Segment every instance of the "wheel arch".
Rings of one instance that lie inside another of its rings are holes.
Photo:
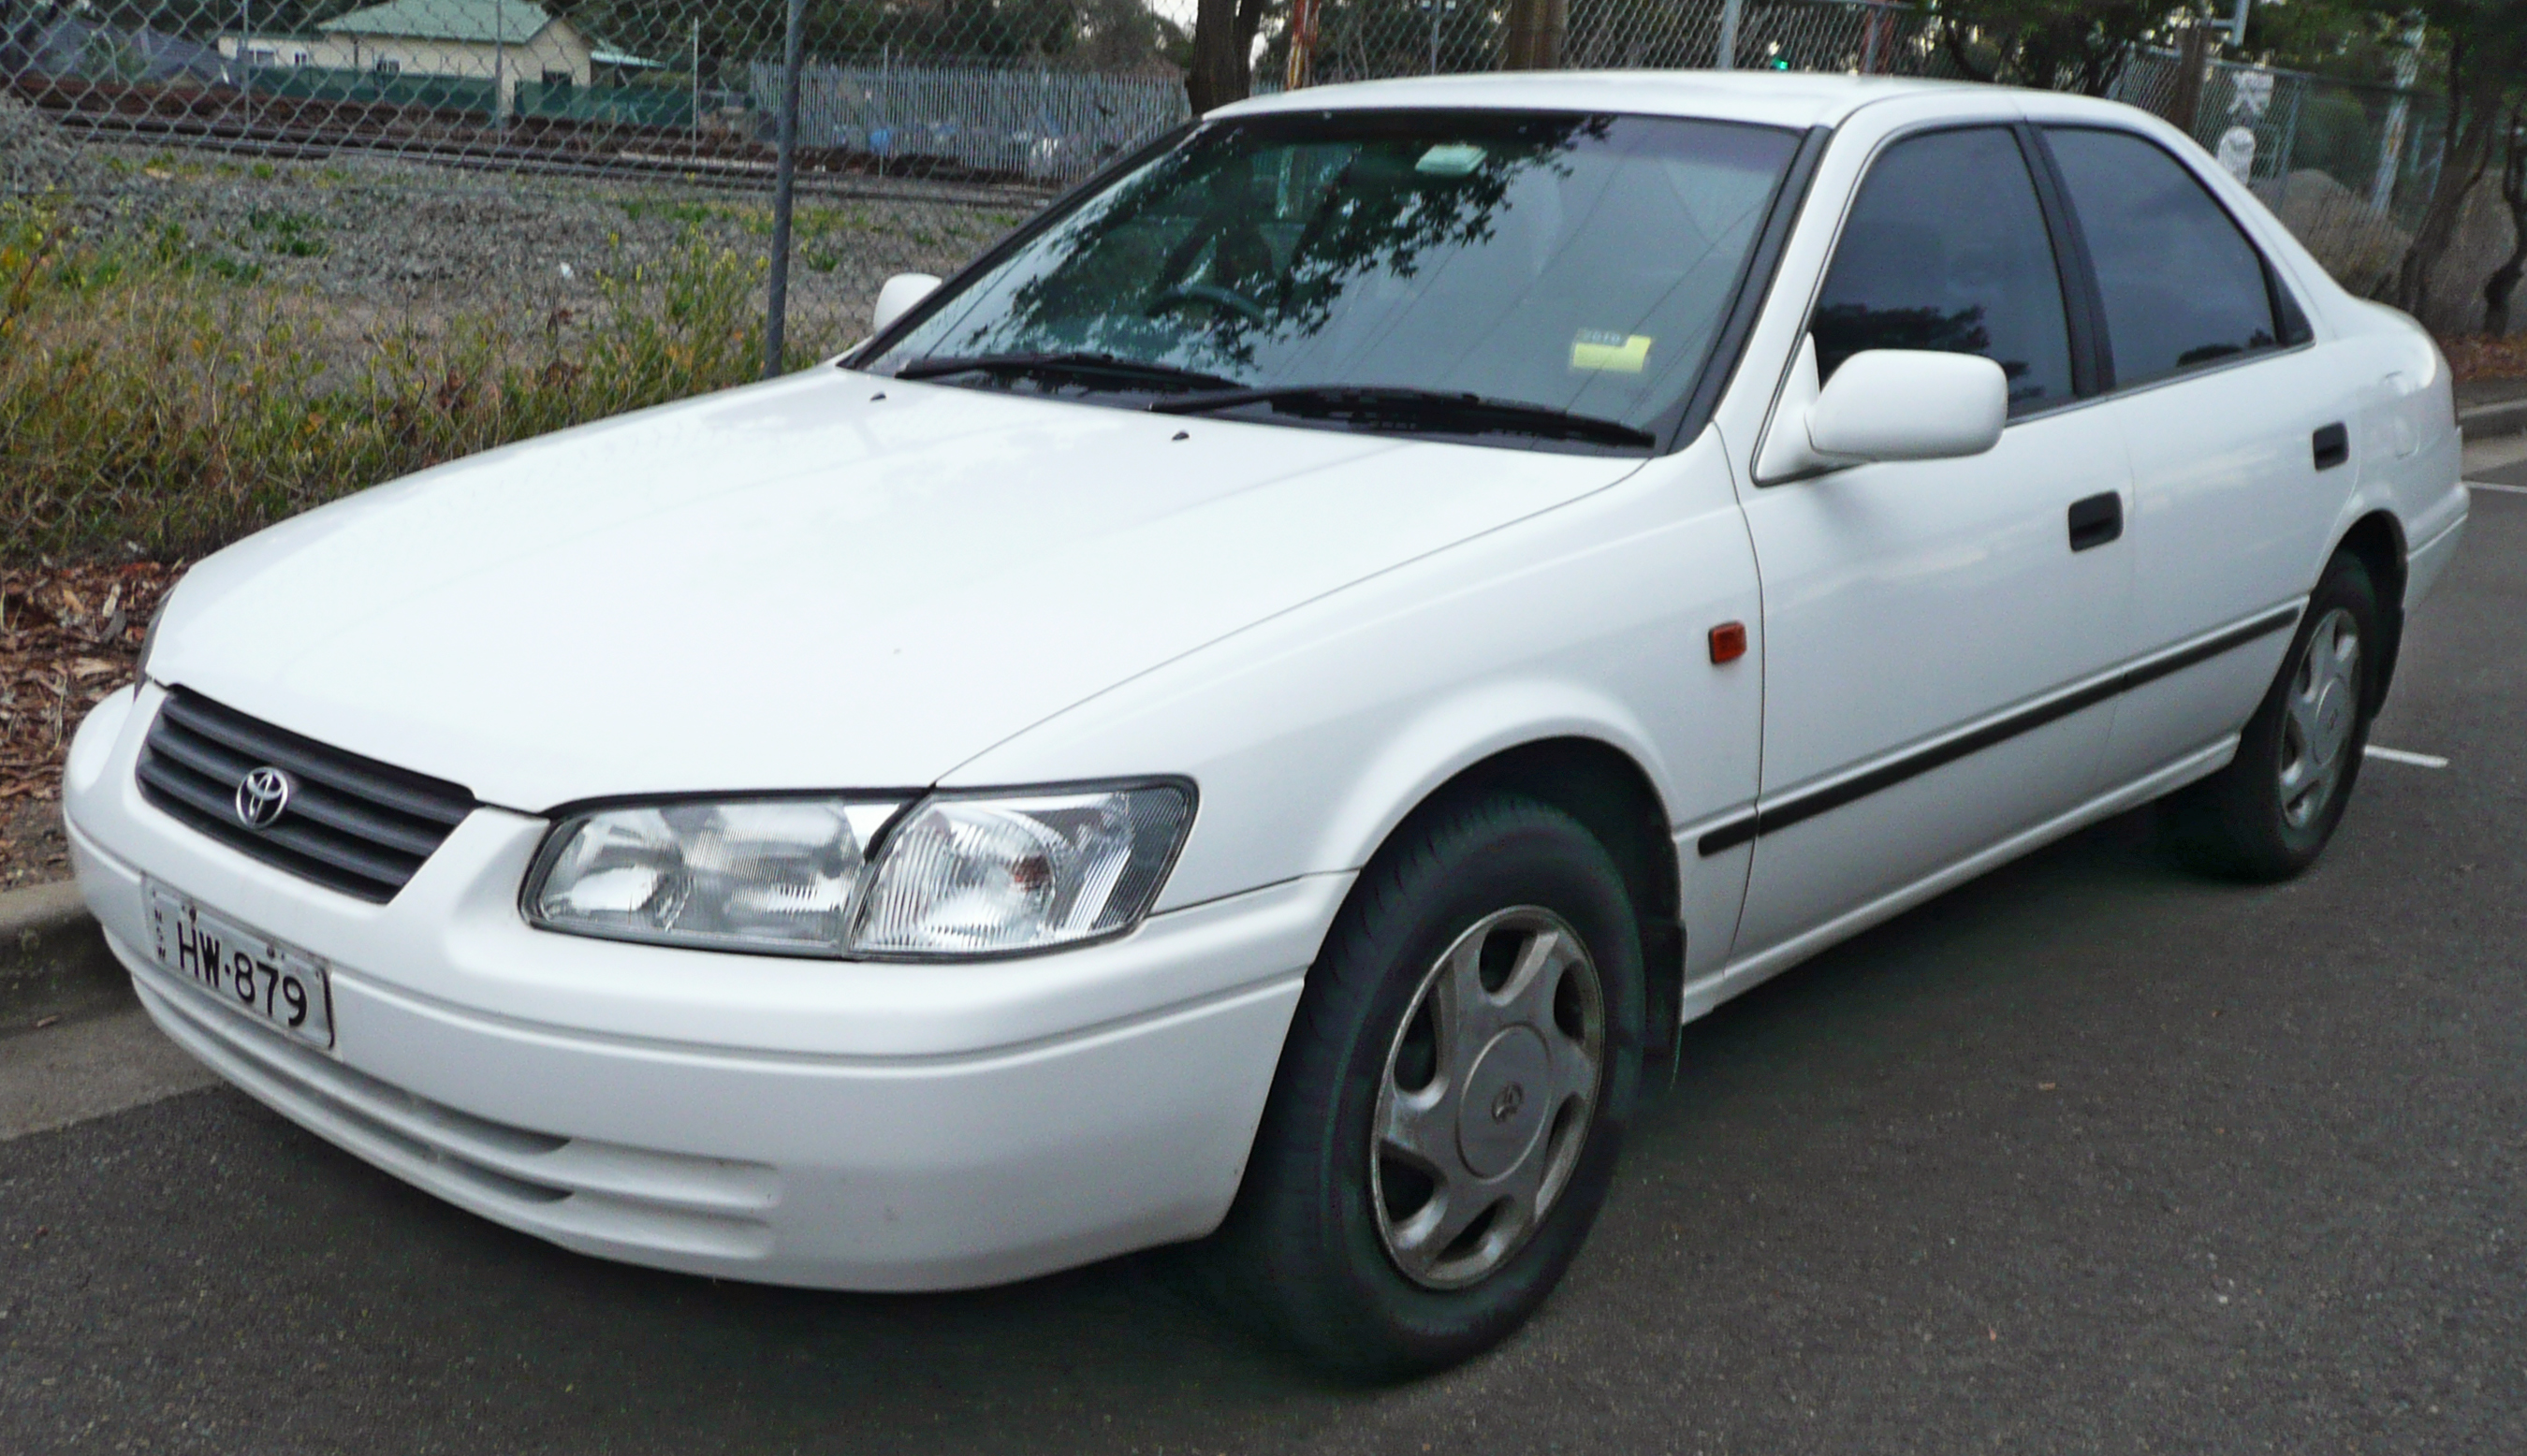
[[[1390,828],[1367,862],[1371,863],[1432,815],[1494,793],[1530,797],[1569,814],[1605,847],[1624,876],[1639,927],[1647,996],[1643,1026],[1671,1030],[1679,1026],[1686,929],[1681,914],[1681,868],[1666,803],[1651,775],[1633,755],[1604,738],[1565,732],[1516,743],[1469,764],[1429,790]],[[1653,1039],[1644,1049],[1653,1061],[1672,1054],[1673,1035]]]
[[[2403,603],[2406,580],[2406,543],[2400,522],[2390,510],[2374,509],[2356,519],[2338,541],[2335,554],[2348,553],[2361,562],[2376,591],[2382,635],[2380,667],[2369,695],[2368,710],[2374,714],[2385,703],[2399,654],[2403,624]]]

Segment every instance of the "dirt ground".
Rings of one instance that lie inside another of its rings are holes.
[[[2513,335],[2503,340],[2481,336],[2441,340],[2456,377],[2461,383],[2495,379],[2527,379],[2527,335]]]

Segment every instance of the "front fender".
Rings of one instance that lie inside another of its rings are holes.
[[[1760,650],[1725,667],[1708,662],[1707,631],[1725,620],[1759,625],[1755,563],[1715,435],[1608,488],[1402,566],[1233,635],[1079,705],[959,767],[945,782],[977,785],[1171,773],[1193,777],[1203,795],[1197,822],[1158,908],[1172,909],[1299,876],[1356,870],[1431,791],[1470,765],[1517,744],[1565,735],[1600,739],[1633,758],[1660,796],[1674,826],[1752,802],[1757,778],[1761,704]]]

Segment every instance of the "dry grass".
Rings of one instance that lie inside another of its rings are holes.
[[[490,309],[419,318],[354,313],[305,294],[206,269],[178,239],[90,244],[60,226],[54,213],[26,203],[0,205],[0,562],[197,555],[317,503],[457,457],[585,421],[749,380],[759,369],[762,325],[755,301],[761,263],[696,237],[661,264],[598,272],[598,304],[584,317],[558,308],[534,317]],[[803,364],[831,340],[799,339],[792,357]]]
[[[51,208],[0,202],[0,888],[68,874],[58,811],[62,761],[78,721],[99,698],[130,679],[142,631],[181,562],[323,501],[469,453],[602,416],[747,381],[760,369],[759,264],[696,233],[665,260],[600,273],[594,309],[407,313],[356,306],[210,266],[178,235],[101,243],[77,236]],[[793,354],[804,364],[833,341],[810,336]]]

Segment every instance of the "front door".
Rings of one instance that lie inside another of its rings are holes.
[[[1834,925],[1912,883],[2073,809],[2092,792],[2113,706],[2085,699],[2084,682],[2111,673],[2131,601],[2131,555],[2117,538],[2129,480],[2124,442],[2104,411],[2081,403],[2057,249],[2017,129],[1990,126],[1914,133],[1887,144],[1862,181],[1810,323],[1822,376],[1862,348],[1944,349],[1993,358],[2009,375],[2012,421],[1994,450],[1964,460],[1870,465],[1754,488],[1745,506],[1762,575],[1766,688],[1761,783],[1748,900],[1732,952],[1737,959],[1833,933]]]

